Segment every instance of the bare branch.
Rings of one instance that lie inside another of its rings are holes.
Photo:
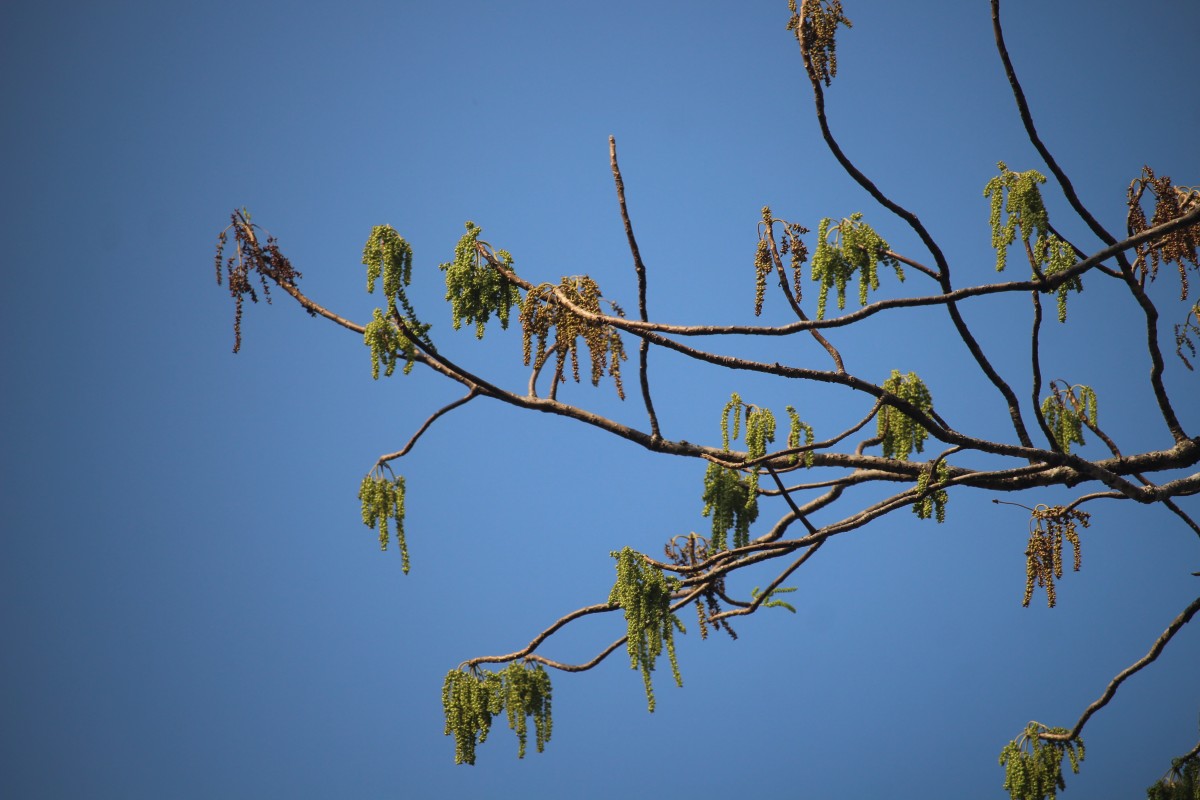
[[[1041,140],[1037,132],[1022,88],[1018,80],[1004,41],[1003,30],[1000,21],[1000,0],[991,0],[991,7],[993,30],[997,48],[1014,95],[1018,109],[1029,139],[1057,180],[1071,206],[1097,237],[1107,245],[1112,245],[1117,241],[1099,223],[1083,205],[1066,174],[1057,163]],[[1117,258],[1123,269],[1127,269],[1129,265],[1123,254],[1117,253]]]
[[[648,322],[646,269],[641,257],[627,209],[622,175],[618,166],[615,137],[609,136],[610,160],[619,203],[620,212],[634,263],[638,286],[638,299],[639,317],[642,322]],[[639,348],[639,377],[642,395],[649,419],[652,438],[661,438],[658,421],[652,402],[648,379],[648,357],[649,343],[643,339]]]
[[[417,441],[438,418],[452,410],[468,402],[480,394],[477,387],[472,387],[465,396],[448,404],[430,416],[422,425],[401,450],[380,456],[375,466],[379,467],[390,461],[403,457],[410,451]]]
[[[1100,697],[1087,708],[1070,732],[1063,734],[1042,733],[1039,737],[1046,740],[1063,741],[1077,739],[1091,716],[1106,705],[1112,699],[1120,685],[1128,678],[1156,660],[1168,643],[1183,626],[1188,623],[1200,608],[1200,597],[1196,597],[1170,624],[1143,658],[1131,665],[1116,676],[1108,685]]]

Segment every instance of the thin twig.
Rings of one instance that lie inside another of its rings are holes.
[[[1057,180],[1071,206],[1097,237],[1110,246],[1116,242],[1115,238],[1105,230],[1082,203],[1069,179],[1045,146],[1037,132],[1022,88],[1016,74],[1005,44],[1000,18],[1000,0],[991,0],[991,12],[994,38],[1022,120],[1029,139]],[[1123,269],[1128,266],[1127,261],[1122,254],[1116,254]]]
[[[438,418],[452,410],[468,402],[478,396],[479,392],[477,388],[471,388],[465,396],[448,404],[430,416],[414,434],[402,449],[393,453],[380,456],[375,466],[379,467],[390,461],[403,457],[410,451],[417,441]]]
[[[646,269],[642,260],[626,205],[623,179],[618,165],[615,138],[610,135],[609,140],[610,160],[619,203],[620,212],[634,263],[638,287],[638,299],[639,319],[644,322],[648,322]],[[657,416],[652,403],[648,378],[648,359],[649,343],[643,339],[639,348],[639,377],[642,395],[649,419],[652,437],[657,438],[661,437]]]
[[[1110,682],[1100,697],[1087,708],[1070,732],[1063,734],[1041,733],[1038,737],[1045,740],[1062,741],[1077,739],[1091,716],[1106,705],[1115,694],[1118,688],[1125,680],[1157,659],[1167,644],[1184,625],[1188,623],[1200,608],[1200,597],[1198,597],[1175,618],[1143,658],[1126,668]]]
[[[878,202],[909,225],[933,256],[938,268],[938,280],[944,294],[952,290],[949,264],[940,248],[916,215],[889,198],[849,160],[832,134],[825,112],[824,93],[817,72],[809,67],[807,71],[813,89],[817,120],[827,146],[846,172]],[[1024,447],[1033,447],[1032,442],[1026,430],[1017,399],[1011,388],[993,367],[953,302],[946,302],[945,306],[958,333],[977,365],[1005,400],[1017,438]],[[806,64],[811,64],[809,44],[801,26],[798,32],[802,56]]]

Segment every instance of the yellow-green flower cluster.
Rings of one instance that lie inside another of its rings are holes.
[[[905,276],[899,261],[888,255],[889,245],[870,226],[862,221],[862,213],[856,213],[832,226],[833,219],[823,218],[818,227],[816,251],[813,256],[811,266],[811,278],[819,283],[817,319],[824,318],[830,288],[836,288],[838,309],[843,309],[845,305],[846,288],[851,278],[857,273],[860,305],[866,305],[868,292],[879,288],[878,266],[881,261],[894,269],[899,280],[903,281]]]
[[[785,410],[789,417],[789,425],[788,446],[790,450],[804,446],[811,446],[814,442],[815,435],[812,427],[800,419],[794,406],[788,405]],[[810,449],[803,454],[804,466],[811,467],[813,462],[813,451]],[[799,460],[799,454],[794,454],[791,459],[793,463]]]
[[[760,468],[752,467],[744,479],[738,470],[710,462],[706,471],[702,498],[704,502],[703,515],[712,517],[712,533],[711,546],[714,551],[726,550],[728,531],[734,530],[733,547],[743,546],[749,542],[749,528],[758,516],[757,493]],[[729,451],[731,442],[742,434],[743,413],[745,417],[745,438],[748,461],[766,456],[768,445],[775,440],[776,420],[771,410],[744,403],[736,392],[722,410],[721,426],[724,450]],[[788,441],[797,440],[805,426],[795,415],[794,409],[788,407],[793,419]],[[810,443],[812,434],[809,428],[808,433]]]
[[[411,281],[413,252],[410,245],[390,226],[374,226],[364,248],[362,262],[367,268],[367,291],[373,293],[378,280],[382,277],[383,292],[388,300],[388,314],[397,314],[396,299],[404,296],[405,289]]]
[[[997,250],[996,271],[1003,271],[1006,265],[1007,250],[1017,238],[1018,228],[1021,242],[1043,239],[1048,235],[1048,218],[1038,185],[1046,182],[1045,176],[1035,170],[1023,172],[1011,172],[1003,161],[997,163],[1001,174],[989,180],[984,189],[984,196],[990,199],[990,223],[992,234],[992,247]]]
[[[1074,266],[1076,262],[1074,250],[1066,243],[1051,234],[1047,239],[1037,241],[1035,251],[1042,254],[1044,276],[1049,278]],[[1067,315],[1067,296],[1069,291],[1082,292],[1083,288],[1082,280],[1079,276],[1075,276],[1060,284],[1055,290],[1059,323],[1065,323]]]
[[[750,477],[742,478],[738,471],[710,462],[706,471],[702,496],[704,503],[702,515],[712,519],[711,547],[714,552],[728,549],[728,531],[733,530],[733,548],[749,544],[749,528],[758,516],[757,493],[750,487]]]
[[[518,758],[524,758],[528,736],[528,717],[534,717],[536,750],[542,752],[552,733],[551,703],[552,692],[549,674],[539,665],[513,662],[498,673],[482,669],[475,674],[452,669],[446,676],[443,687],[442,699],[446,720],[445,735],[455,735],[455,764],[474,764],[476,746],[486,741],[493,716],[506,711],[510,729],[515,731],[519,741]]]
[[[797,587],[778,587],[768,592],[762,604],[763,607],[780,607],[789,611],[794,614],[796,610],[794,606],[783,600],[777,599],[776,595],[789,593],[797,591]],[[754,587],[751,591],[752,598],[758,599],[761,593],[759,587]]]
[[[655,710],[655,701],[651,677],[657,659],[665,648],[667,652],[676,684],[681,687],[682,680],[677,663],[673,636],[674,630],[685,632],[684,626],[670,609],[671,594],[678,588],[678,579],[666,577],[660,569],[648,564],[644,556],[631,548],[627,547],[611,554],[616,560],[617,578],[608,600],[609,604],[623,608],[628,630],[627,645],[632,669],[641,669],[650,713]]]
[[[458,331],[463,322],[475,323],[477,338],[482,340],[486,324],[493,313],[499,318],[502,328],[507,328],[512,307],[521,305],[519,288],[487,263],[479,251],[479,238],[481,228],[468,220],[465,224],[467,231],[456,245],[454,260],[439,266],[446,274],[446,300],[451,302],[453,328]],[[503,250],[495,252],[496,257],[512,272],[512,256]]]
[[[404,375],[410,373],[417,354],[417,348],[398,327],[394,320],[403,319],[403,323],[416,337],[424,337],[430,326],[420,323],[405,293],[411,280],[413,252],[409,244],[390,226],[374,226],[364,248],[362,262],[367,268],[367,291],[373,294],[377,283],[382,278],[383,291],[387,299],[386,313],[378,308],[374,310],[372,321],[365,326],[364,343],[371,349],[372,377],[378,380],[381,364],[387,376],[391,376],[399,359],[405,359]],[[397,303],[404,313],[402,318]]]
[[[1147,800],[1197,800],[1200,796],[1200,753],[1193,752],[1189,757],[1172,759],[1171,770],[1147,789]]]
[[[410,565],[404,528],[405,506],[405,482],[403,476],[396,476],[393,481],[373,472],[365,476],[360,486],[359,496],[361,507],[363,524],[372,529],[378,529],[381,550],[386,550],[389,542],[388,519],[394,520],[396,540],[401,554],[403,572],[408,573]]]
[[[391,320],[384,317],[381,309],[375,308],[371,321],[364,328],[364,344],[370,348],[372,367],[372,377],[377,380],[382,365],[385,377],[389,377],[393,374],[396,364],[401,360],[405,361],[403,374],[409,374],[417,356],[417,348],[396,326]],[[428,330],[428,326],[418,326],[417,334],[423,334]]]
[[[1022,734],[1004,746],[1000,754],[999,763],[1004,766],[1006,775],[1003,788],[1009,792],[1012,800],[1055,800],[1057,792],[1066,788],[1062,775],[1062,762],[1064,755],[1068,757],[1073,773],[1079,773],[1079,764],[1085,757],[1084,743],[1080,738],[1064,741],[1046,740],[1039,738],[1038,733],[1067,734],[1066,728],[1049,728],[1036,722],[1030,722]]]
[[[906,414],[889,405],[884,405],[877,416],[877,430],[881,437],[884,457],[902,460],[907,460],[914,451],[921,453],[928,434],[926,430]],[[893,370],[890,377],[883,384],[883,390],[907,401],[921,411],[927,414],[932,408],[932,398],[924,382],[913,371],[903,376],[897,370]]]
[[[1052,393],[1046,397],[1041,406],[1042,413],[1059,449],[1069,455],[1072,442],[1082,445],[1086,444],[1083,434],[1084,417],[1094,425],[1097,424],[1097,399],[1094,391],[1086,385],[1073,386],[1065,390],[1060,390],[1052,384]]]
[[[926,494],[931,483],[941,483],[949,479],[949,468],[944,460],[938,460],[936,470],[931,465],[922,471],[918,479],[917,492],[922,496],[913,504],[913,510],[919,519],[928,519],[934,516],[939,524],[945,521],[945,507],[948,501],[948,494],[944,489],[938,488]],[[933,479],[936,471],[936,480]]]

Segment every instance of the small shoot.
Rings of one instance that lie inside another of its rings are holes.
[[[777,598],[776,595],[790,593],[796,591],[798,587],[779,587],[767,593],[766,598],[761,605],[764,607],[778,607],[783,608],[795,614],[796,610],[794,606],[787,602]],[[751,591],[751,597],[757,600],[761,593],[759,587],[754,587]]]

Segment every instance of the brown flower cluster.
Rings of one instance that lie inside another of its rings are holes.
[[[1144,166],[1142,174],[1130,184],[1127,197],[1128,209],[1128,231],[1132,235],[1180,218],[1200,205],[1200,190],[1174,186],[1169,176],[1157,177],[1149,166]],[[1181,282],[1181,300],[1187,300],[1189,291],[1187,264],[1200,271],[1198,252],[1200,245],[1200,223],[1179,228],[1161,237],[1137,246],[1134,266],[1144,279],[1147,273],[1152,281],[1156,276],[1159,263],[1176,263]],[[1147,222],[1141,202],[1147,189],[1156,197],[1153,217]]]
[[[1074,571],[1079,571],[1081,564],[1080,540],[1076,528],[1077,522],[1085,528],[1089,526],[1090,517],[1088,513],[1061,506],[1039,505],[1031,511],[1030,536],[1027,552],[1027,577],[1023,606],[1029,605],[1036,584],[1046,589],[1049,608],[1056,606],[1055,579],[1062,578],[1062,547],[1064,538],[1073,545]]]

